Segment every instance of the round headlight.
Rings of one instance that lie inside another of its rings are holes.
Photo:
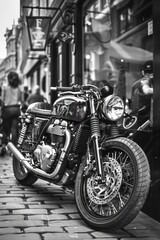
[[[107,119],[111,120],[112,121],[116,121],[122,117],[124,113],[124,103],[122,99],[118,96],[111,95],[109,96],[104,99],[103,106],[102,110]]]

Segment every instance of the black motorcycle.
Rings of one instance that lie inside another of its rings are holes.
[[[124,103],[120,97],[113,95],[108,95],[106,86],[100,90],[96,87],[92,85],[82,86],[77,85],[70,87],[51,87],[51,91],[59,91],[59,96],[52,107],[47,103],[33,103],[27,109],[25,115],[21,117],[21,127],[18,142],[16,147],[10,141],[7,146],[13,154],[13,169],[15,177],[21,185],[31,185],[39,178],[67,188],[74,189],[75,201],[80,215],[85,222],[95,229],[106,230],[120,229],[132,221],[140,211],[146,199],[150,185],[150,171],[148,161],[146,156],[142,149],[134,142],[130,139],[124,137],[119,134],[118,123],[122,119],[124,112]]]

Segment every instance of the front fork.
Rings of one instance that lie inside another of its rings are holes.
[[[94,100],[92,97],[90,100],[91,117],[91,137],[93,142],[93,146],[95,155],[96,164],[97,166],[98,176],[100,180],[104,181],[104,177],[103,164],[101,158],[102,160],[101,154],[101,150],[100,146],[99,141],[101,134],[100,136],[100,131],[99,118],[97,116],[95,108]]]

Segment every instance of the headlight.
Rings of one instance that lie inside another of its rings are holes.
[[[122,117],[124,113],[124,104],[123,100],[119,97],[117,96],[111,95],[107,97],[104,100],[102,110],[107,119],[111,120],[112,121],[116,121]]]

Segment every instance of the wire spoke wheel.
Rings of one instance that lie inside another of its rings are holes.
[[[104,182],[100,181],[94,164],[88,175],[85,174],[85,160],[81,166],[76,180],[75,189],[75,197],[78,210],[84,221],[91,226],[98,229],[114,229],[121,228],[134,219],[142,207],[146,198],[150,184],[150,172],[147,159],[141,148],[131,140],[123,138],[118,138],[105,143],[103,147],[102,158],[104,174]],[[94,156],[92,156],[93,160],[94,162]]]
[[[125,205],[129,199],[133,191],[134,187],[134,167],[130,159],[126,153],[119,151],[115,149],[108,153],[106,157],[109,161],[105,161],[105,157],[103,160],[103,164],[105,179],[105,184],[98,184],[97,178],[97,174],[95,173],[84,182],[84,186],[87,186],[87,191],[83,187],[84,191],[85,201],[88,202],[89,208],[97,214],[103,216],[111,216],[117,214]]]

